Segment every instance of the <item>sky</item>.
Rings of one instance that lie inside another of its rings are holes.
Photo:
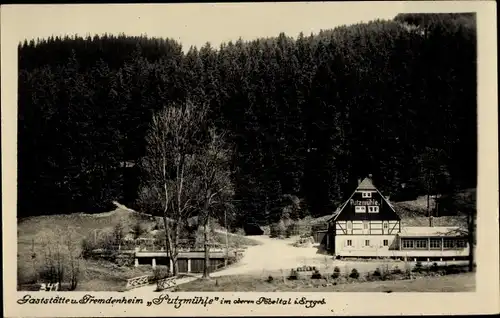
[[[250,40],[261,37],[277,36],[281,31],[295,38],[301,31],[305,34],[317,33],[322,29],[330,29],[340,25],[371,21],[377,19],[391,19],[400,12],[404,11],[406,5],[402,3],[380,3],[375,6],[371,3],[345,3],[339,2],[317,3],[256,3],[210,4],[92,5],[44,5],[32,6],[28,5],[7,7],[1,16],[5,23],[16,27],[8,33],[14,32],[18,42],[28,39],[44,38],[54,35],[90,35],[107,33],[111,34],[142,35],[172,38],[182,43],[184,48],[203,45],[208,41],[214,46],[240,38]]]

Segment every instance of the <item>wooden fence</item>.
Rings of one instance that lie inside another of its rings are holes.
[[[159,291],[167,289],[176,287],[177,285],[176,281],[176,277],[171,277],[167,278],[161,279],[157,281],[157,290]]]
[[[155,283],[155,279],[153,275],[145,275],[143,276],[136,277],[127,280],[126,287],[124,287],[128,290],[132,289],[137,288]],[[176,286],[176,277],[169,277],[165,278],[156,280],[157,288],[158,290],[162,290],[174,287]]]
[[[140,287],[144,286],[149,285],[154,276],[150,275],[143,275],[145,276],[141,276],[133,278],[127,280],[126,287],[124,288],[128,289],[131,289]]]

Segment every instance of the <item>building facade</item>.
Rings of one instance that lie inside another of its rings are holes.
[[[375,258],[379,257],[429,259],[456,259],[465,258],[468,254],[467,240],[463,237],[456,234],[456,228],[450,227],[443,228],[431,227],[412,227],[402,228],[401,219],[391,204],[377,189],[370,178],[365,178],[358,186],[347,201],[343,203],[329,221],[325,244],[326,250],[338,257]]]

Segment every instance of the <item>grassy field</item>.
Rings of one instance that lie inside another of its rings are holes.
[[[228,235],[228,244],[230,248],[242,248],[246,246],[253,246],[258,245],[261,243],[247,237],[241,235],[237,235],[230,233]],[[225,233],[217,232],[214,233],[215,237],[214,240],[223,246],[226,244],[226,237]]]
[[[475,275],[471,273],[434,277],[422,277],[412,280],[379,281],[365,282],[353,282],[334,285],[322,279],[315,280],[309,279],[300,279],[295,281],[285,280],[281,277],[274,277],[273,282],[268,282],[267,279],[255,277],[251,275],[241,276],[223,276],[209,281],[199,280],[178,286],[178,291],[186,292],[193,291],[217,291],[248,292],[252,291],[263,292],[295,291],[306,292],[466,292],[475,290]]]
[[[54,253],[57,249],[66,256],[68,255],[67,241],[71,241],[72,248],[77,250],[73,253],[78,254],[81,249],[81,242],[83,238],[93,238],[95,230],[104,232],[111,231],[114,226],[119,223],[123,224],[126,232],[139,218],[146,229],[155,224],[155,220],[135,212],[122,208],[118,208],[110,212],[95,214],[86,214],[80,213],[68,215],[56,215],[32,217],[20,220],[18,222],[17,263],[18,287],[23,290],[37,290],[39,281],[37,276],[40,268],[44,264],[48,246]],[[127,279],[139,276],[153,274],[150,266],[131,267],[119,266],[111,262],[102,260],[80,260],[81,276],[77,290],[102,291],[118,291],[123,289]],[[237,248],[259,244],[259,243],[246,237],[235,235],[229,235],[229,246]],[[216,232],[216,240],[225,245],[225,234]]]

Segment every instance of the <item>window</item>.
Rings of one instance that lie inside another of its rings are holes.
[[[363,227],[366,231],[369,227],[369,226],[368,222],[364,221],[363,223]]]
[[[383,246],[388,246],[388,240],[383,240]]]
[[[366,206],[355,206],[355,212],[358,213],[362,213],[366,212]]]
[[[369,206],[368,208],[368,212],[371,213],[378,213],[379,211],[379,207],[377,206]]]
[[[347,246],[352,246],[352,240],[347,240],[346,243]]]
[[[413,248],[414,243],[413,240],[405,239],[403,239],[402,242],[402,247],[406,249],[410,249]]]
[[[467,241],[462,239],[457,239],[449,238],[444,240],[443,244],[444,243],[443,247],[446,249],[467,248]]]
[[[370,240],[365,240],[365,246],[370,246]]]
[[[430,248],[433,249],[440,249],[441,247],[441,239],[431,239],[430,242]]]
[[[423,249],[427,248],[427,240],[425,239],[417,239],[419,240],[415,240],[415,248],[419,249]]]
[[[386,229],[388,229],[388,223],[386,222],[383,223],[383,228]]]
[[[453,239],[444,239],[443,243],[443,247],[446,249],[451,249],[455,248],[455,243],[457,242]]]
[[[352,229],[352,221],[347,221],[347,229]]]
[[[372,197],[372,193],[370,192],[362,192],[362,198],[370,198]]]

